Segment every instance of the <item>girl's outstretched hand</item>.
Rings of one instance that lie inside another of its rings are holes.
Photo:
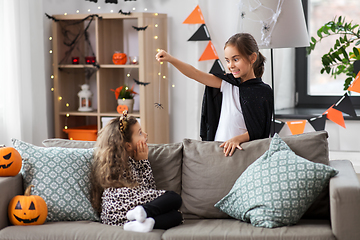
[[[224,142],[218,147],[223,148],[224,148],[223,153],[224,151],[225,156],[232,156],[232,155],[236,149],[243,150],[240,144],[244,142],[249,141],[249,137],[248,133],[245,133],[245,134],[237,136],[234,137]]]
[[[134,149],[134,160],[138,161],[148,159],[148,144],[147,146],[146,142],[140,141],[138,142],[137,143],[137,147],[135,151]]]
[[[163,62],[165,61],[169,62],[169,60],[170,60],[172,56],[165,51],[166,50],[160,50],[156,55],[156,57],[155,55],[157,61],[159,62]]]

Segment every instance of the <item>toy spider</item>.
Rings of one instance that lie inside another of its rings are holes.
[[[241,18],[244,19],[246,14],[247,13],[243,12],[241,14]]]
[[[264,32],[268,32],[270,30],[270,26],[266,24],[263,25],[263,30]]]
[[[160,103],[156,103],[154,104],[156,108],[163,109],[163,105]]]

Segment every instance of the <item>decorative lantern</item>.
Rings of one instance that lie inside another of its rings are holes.
[[[88,89],[90,88],[88,84],[85,84],[81,85],[81,87],[82,90],[78,93],[79,101],[79,106],[78,111],[91,111],[93,110],[91,106],[92,92]]]

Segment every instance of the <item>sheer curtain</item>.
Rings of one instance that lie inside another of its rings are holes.
[[[0,144],[11,146],[11,139],[16,138],[33,144],[40,145],[42,140],[46,139],[48,136],[45,79],[44,68],[44,48],[43,17],[42,0],[22,1],[24,0],[12,0],[10,1],[0,1],[0,74]]]

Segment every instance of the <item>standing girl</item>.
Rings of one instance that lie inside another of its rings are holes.
[[[112,225],[124,226],[124,230],[143,232],[150,232],[153,228],[160,229],[167,229],[179,225],[182,221],[182,215],[178,210],[182,203],[181,197],[173,191],[157,190],[148,157],[147,134],[142,130],[138,121],[132,116],[128,117],[126,110],[122,116],[112,120],[101,130],[97,139],[95,147],[94,160],[91,173],[91,201],[94,208],[100,215],[101,223]]]
[[[261,78],[263,74],[265,58],[260,52],[255,39],[249,33],[239,33],[229,38],[224,47],[225,58],[228,70],[232,73],[224,74],[220,74],[216,73],[212,74],[203,72],[186,63],[179,60],[162,50],[157,53],[156,58],[159,62],[166,61],[170,63],[186,76],[206,85],[203,103],[201,129],[201,136],[203,140],[207,140],[224,141],[219,147],[223,147],[225,156],[231,156],[236,148],[241,149],[240,143],[252,140],[269,137],[270,132],[271,120],[273,112],[273,92],[270,86],[264,83]]]

